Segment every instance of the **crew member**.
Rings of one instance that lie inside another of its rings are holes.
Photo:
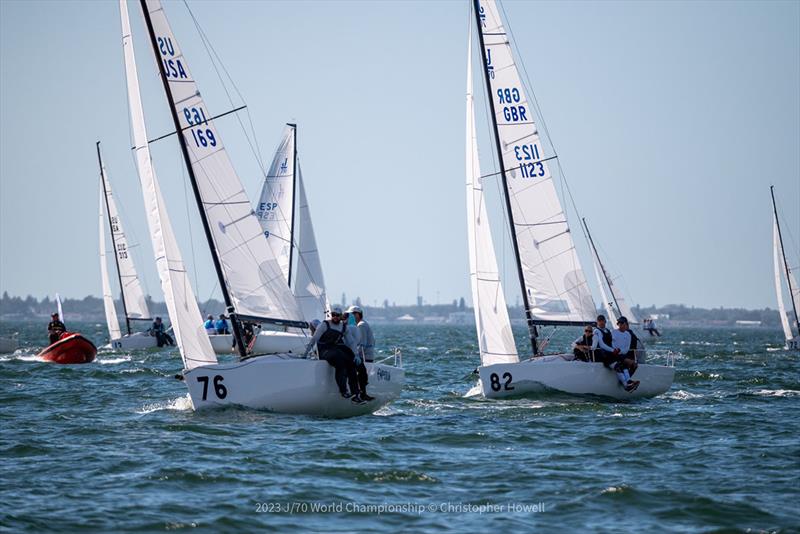
[[[358,341],[355,334],[354,329],[348,329],[346,323],[342,321],[342,309],[337,306],[330,310],[330,320],[323,321],[316,329],[306,348],[304,356],[308,356],[316,343],[319,358],[328,362],[335,370],[335,379],[341,395],[345,398],[350,398],[355,403],[362,404],[366,401],[359,395],[359,386],[355,363],[355,352],[357,348]],[[346,390],[349,382],[350,391]]]
[[[356,355],[356,367],[361,393],[361,398],[367,401],[375,400],[374,398],[367,394],[366,389],[368,382],[368,372],[365,363],[374,361],[374,336],[370,326],[363,318],[364,314],[363,309],[358,306],[352,306],[347,310],[354,318],[356,323],[356,327],[359,334]]]
[[[66,327],[64,323],[60,320],[58,312],[51,315],[51,321],[48,325],[49,344],[52,344],[59,340],[59,339],[64,332],[66,332]]]
[[[597,316],[596,323],[597,325],[594,329],[592,337],[592,354],[595,362],[600,362],[609,367],[613,365],[618,359],[613,351],[612,342],[613,338],[611,330],[606,325],[606,317],[601,314]]]
[[[157,340],[157,346],[162,347],[166,345],[170,346],[174,344],[173,340],[166,331],[165,326],[161,318],[157,316],[152,324],[151,329],[151,333]]]
[[[209,314],[206,321],[204,323],[204,328],[208,335],[216,335],[216,330],[213,315]]]
[[[612,332],[612,345],[614,348],[614,353],[618,359],[614,366],[614,370],[622,386],[629,392],[634,391],[639,385],[639,381],[632,380],[631,377],[637,368],[635,354],[635,350],[638,340],[629,330],[629,325],[626,317],[622,316],[617,321],[618,328]]]
[[[573,353],[576,359],[587,362],[592,361],[591,355],[594,335],[594,330],[591,325],[585,327],[584,334],[573,342]]]
[[[217,335],[225,335],[230,334],[229,328],[224,314],[220,314],[218,320],[214,324],[215,331]]]

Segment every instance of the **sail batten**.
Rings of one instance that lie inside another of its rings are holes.
[[[146,211],[152,246],[160,281],[175,337],[185,368],[189,370],[200,365],[216,363],[217,359],[204,328],[199,308],[188,277],[169,218],[151,159],[145,124],[127,6],[127,0],[119,0],[130,117],[135,157]]]
[[[496,128],[498,150],[509,207],[522,289],[530,319],[536,324],[550,324],[592,321],[595,314],[595,306],[573,242],[568,223],[554,184],[554,176],[546,160],[555,158],[555,154],[547,154],[539,135],[533,108],[527,99],[496,4],[493,0],[477,0],[479,28],[482,35],[484,66],[492,112],[492,121]]]
[[[471,58],[472,54],[472,33],[470,25],[470,30],[467,59],[466,122],[466,136],[465,151],[467,219],[471,286],[477,334],[482,365],[489,365],[499,363],[511,363],[519,361],[499,273],[485,200],[479,161],[475,118]]]

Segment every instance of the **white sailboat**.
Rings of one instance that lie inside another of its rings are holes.
[[[101,277],[103,293],[103,301],[111,348],[126,350],[146,349],[157,347],[157,340],[147,332],[133,332],[130,321],[151,321],[150,315],[145,297],[134,264],[108,178],[107,171],[103,163],[98,140],[96,145],[102,189],[100,200],[99,225],[99,242]],[[114,258],[120,287],[120,296],[126,323],[126,334],[121,332],[109,279],[106,245],[106,227],[110,231],[113,247],[112,254]]]
[[[471,38],[468,54],[466,172],[471,276],[481,360],[479,387],[485,397],[501,397],[552,390],[573,394],[590,394],[622,399],[656,396],[670,388],[674,376],[674,367],[640,364],[635,377],[642,383],[634,392],[627,392],[620,386],[615,375],[600,363],[573,361],[572,354],[540,355],[537,345],[538,326],[583,326],[595,321],[595,306],[575,249],[568,222],[555,188],[549,164],[555,157],[546,153],[512,55],[510,43],[494,0],[474,0],[473,10],[477,26],[494,140],[511,237],[533,351],[533,357],[521,361],[515,347],[498,273],[481,183],[472,89]]]
[[[263,183],[261,192],[255,211],[268,244],[279,265],[288,285],[296,298],[305,322],[324,318],[327,305],[322,270],[300,166],[297,148],[297,125],[287,124]],[[304,350],[308,340],[304,332],[294,329],[287,331],[267,330],[260,332],[254,341],[253,351],[259,353],[300,352]],[[231,335],[210,335],[216,354],[223,354],[231,351]]]
[[[120,0],[123,42],[136,156],[160,278],[171,317],[176,313],[173,324],[185,369],[183,374],[194,409],[236,405],[287,413],[342,417],[371,413],[395,399],[403,388],[404,372],[401,368],[379,363],[368,365],[370,392],[377,400],[364,404],[357,404],[341,397],[335,384],[333,369],[324,361],[301,358],[288,354],[252,356],[245,353],[241,331],[243,321],[305,328],[299,308],[265,239],[239,179],[222,144],[221,137],[192,77],[159,0],[142,0],[141,5],[154,55],[156,60],[214,264],[242,358],[238,362],[218,363],[206,334],[174,236],[171,231],[150,158],[139,92],[126,0]]]
[[[791,268],[786,257],[774,193],[774,186],[770,186],[773,209],[773,252],[774,278],[780,318],[786,341],[786,349],[791,350],[800,350],[800,318],[797,313],[797,306],[800,301],[800,288],[794,275],[795,269]],[[796,335],[793,331],[783,298],[783,283],[781,279],[785,277],[794,318]]]

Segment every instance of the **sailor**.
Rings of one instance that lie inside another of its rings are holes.
[[[363,319],[364,313],[362,308],[354,305],[347,310],[354,318],[356,323],[356,327],[359,334],[356,355],[356,367],[361,393],[361,398],[367,402],[375,399],[366,393],[366,388],[368,381],[368,372],[365,363],[374,361],[374,337],[369,324]]]
[[[639,385],[639,381],[631,380],[631,375],[635,372],[636,368],[635,348],[638,340],[629,330],[629,325],[626,317],[622,316],[617,321],[618,328],[612,332],[612,344],[617,360],[613,368],[622,386],[629,392],[634,391]]]
[[[165,326],[161,318],[157,316],[154,321],[151,327],[151,335],[157,338],[157,346],[162,347],[166,345],[170,346],[174,344],[173,340],[166,331]]]
[[[218,320],[214,324],[215,331],[217,335],[225,335],[230,334],[229,328],[224,314],[220,314]]]
[[[66,332],[66,327],[64,323],[60,320],[58,312],[51,315],[51,321],[48,325],[49,343],[52,344],[59,340],[59,339],[64,332]]]
[[[617,358],[613,351],[612,342],[612,331],[606,327],[606,317],[601,314],[597,316],[596,322],[597,326],[594,328],[591,347],[594,361],[604,363],[607,367],[616,362]]]
[[[573,353],[576,359],[582,361],[591,361],[591,355],[594,333],[593,326],[589,325],[584,328],[584,334],[573,342]]]
[[[207,319],[204,324],[204,328],[206,331],[207,335],[212,335],[216,334],[216,329],[215,327],[213,315],[209,314],[207,317]]]
[[[343,313],[341,307],[335,306],[330,311],[330,319],[319,324],[305,350],[304,356],[307,357],[316,343],[319,358],[328,362],[335,370],[335,379],[341,395],[345,398],[351,398],[352,402],[362,404],[366,402],[360,395],[355,362],[355,354],[358,342],[355,329],[349,328],[343,320]],[[349,383],[350,391],[346,390]]]
[[[646,329],[651,336],[656,336],[660,337],[661,335],[657,328],[656,323],[654,319],[647,319],[646,322]]]

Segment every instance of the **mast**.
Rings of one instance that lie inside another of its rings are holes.
[[[297,188],[297,125],[292,123],[286,123],[293,131],[293,162],[292,185],[292,205],[289,238],[290,242],[289,257],[289,264],[287,280],[287,284],[291,289],[292,285],[292,262],[295,239],[294,235],[295,225],[295,206],[297,202],[296,192]]]
[[[241,358],[247,357],[247,348],[244,344],[243,337],[238,318],[229,293],[209,224],[204,208],[197,181],[192,165],[185,139],[182,133],[182,127],[176,109],[174,98],[168,81],[163,62],[160,57],[157,40],[147,5],[146,0],[139,0],[141,5],[148,32],[165,93],[169,102],[171,114],[176,131],[182,154],[191,184],[206,238],[225,303],[232,324],[234,335]]]
[[[477,26],[482,62],[487,97],[489,104],[496,151],[498,156],[504,196],[514,254],[523,300],[530,340],[534,356],[538,353],[537,342],[538,332],[532,316],[523,273],[510,198],[498,127],[496,119],[496,113],[488,70],[488,63],[480,17],[480,0],[473,0],[473,9]]]
[[[622,314],[621,308],[614,293],[613,287],[608,277],[607,271],[603,265],[595,245],[594,243],[585,218],[581,218],[587,234],[588,239],[593,251],[595,258],[599,265],[602,272],[613,301],[619,313]]]
[[[789,290],[789,294],[792,304],[792,308],[795,315],[795,322],[799,333],[800,331],[800,317],[798,317],[796,305],[792,288],[790,273],[784,247],[774,194],[774,186],[770,185],[770,191],[772,200],[775,222],[778,232],[782,258],[785,272],[786,280]]]
[[[100,141],[96,141],[96,146],[98,161],[100,169],[100,173],[106,208],[106,212],[114,250],[114,256],[117,274],[120,287],[120,297],[123,307],[128,335],[132,334],[130,319],[127,312],[127,307],[125,299],[124,290],[119,262],[118,253],[116,246],[116,242],[114,239],[114,229],[111,219],[108,198],[108,192],[100,149]]]

